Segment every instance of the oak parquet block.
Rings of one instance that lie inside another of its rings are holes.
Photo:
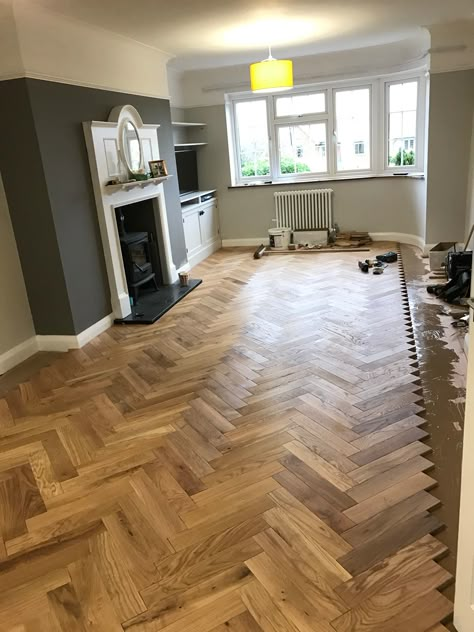
[[[362,483],[376,476],[385,472],[398,465],[400,465],[413,458],[427,453],[431,451],[430,447],[418,441],[416,441],[378,458],[371,462],[356,469],[351,472],[351,476],[357,483]]]
[[[114,609],[120,621],[125,621],[145,611],[146,606],[137,588],[134,584],[120,550],[109,533],[105,531],[92,537],[89,542],[90,555],[92,563],[97,567]]]
[[[162,574],[161,578],[155,583],[142,590],[140,593],[148,608],[173,595],[186,591],[192,587],[240,565],[243,561],[247,561],[260,554],[262,550],[259,544],[252,537],[220,551],[214,555],[207,556],[203,559],[194,563],[185,565],[170,575]],[[238,575],[246,577],[246,573],[242,573],[241,568]]]
[[[295,440],[285,445],[285,448],[321,476],[327,480],[340,491],[345,492],[352,488],[357,482],[351,476],[345,473],[311,450],[299,441]]]
[[[433,559],[437,559],[446,552],[446,547],[438,540],[428,535],[399,550],[391,556],[380,562],[370,569],[358,575],[346,582],[336,587],[336,591],[351,609],[359,604],[363,603],[368,599],[380,593],[389,592],[405,585],[405,576],[413,574],[418,575],[420,568]]]
[[[412,517],[401,524],[397,525],[386,531],[381,536],[375,537],[338,559],[339,563],[352,574],[356,574],[364,571],[394,552],[412,542],[423,536],[437,531],[442,527],[442,523],[433,515],[426,512],[423,512]]]
[[[434,509],[440,502],[430,494],[424,491],[419,491],[411,496],[358,524],[342,534],[345,540],[355,547],[359,546],[375,537],[379,537],[396,525],[423,512]]]
[[[271,477],[285,470],[285,467],[280,463],[276,461],[271,461],[262,465],[255,471],[251,471],[232,478],[222,483],[213,485],[208,489],[191,496],[194,503],[200,507],[208,506],[210,503],[225,502],[228,497],[242,491],[249,497],[251,494],[249,486]]]
[[[46,508],[29,465],[22,465],[0,474],[0,534],[3,540],[8,541],[27,532],[26,520],[38,514],[46,512]]]
[[[328,502],[325,498],[319,495],[301,479],[290,471],[285,471],[274,475],[274,479],[292,495],[296,498],[337,533],[341,533],[348,530],[355,524],[343,514],[337,511],[332,504]]]
[[[170,539],[171,545],[178,551],[203,541],[209,537],[223,532],[234,527],[244,524],[248,520],[258,517],[270,509],[274,507],[275,503],[268,495],[264,495],[247,504],[242,508],[223,517],[219,516],[209,516],[209,519],[201,524],[177,534]]]
[[[417,427],[413,427],[383,441],[376,444],[376,446],[372,446],[355,454],[350,457],[353,462],[360,466],[368,464],[382,457],[390,454],[399,449],[417,441],[420,441],[428,437],[428,433]]]
[[[198,616],[201,609],[212,604],[229,593],[234,593],[253,580],[251,572],[243,563],[239,563],[224,571],[203,579],[186,590],[165,596],[161,600],[159,592],[150,597],[150,604],[145,612],[123,623],[123,630],[133,630],[146,628],[161,629],[186,617],[191,621],[194,616]],[[241,619],[242,623],[248,619]]]
[[[207,632],[214,626],[224,623],[233,618],[245,612],[246,609],[243,603],[238,590],[233,590],[211,603],[204,606],[197,611],[186,615],[178,620],[162,628],[163,632]],[[158,629],[155,627],[151,627],[150,632]]]
[[[329,621],[333,619],[346,611],[347,607],[343,601],[338,596],[329,583],[327,583],[321,573],[316,570],[309,562],[309,560],[298,556],[292,547],[272,529],[268,529],[255,537],[256,542],[260,544],[270,560],[278,561],[278,565],[281,571],[298,590],[313,604],[317,606],[319,616]],[[250,568],[258,563],[259,556],[251,561]]]
[[[349,473],[358,467],[356,463],[348,458],[336,448],[313,434],[305,428],[298,427],[288,429],[288,431],[293,437],[311,451],[320,456],[325,460],[343,473]]]
[[[332,506],[335,511],[341,512],[355,505],[355,501],[347,494],[338,488],[322,476],[312,469],[296,456],[289,452],[288,455],[281,458],[280,462],[283,466],[301,479],[304,483],[312,488],[312,490],[322,497]]]
[[[268,593],[274,605],[288,620],[292,621],[301,632],[330,632],[330,625],[324,622],[321,617],[321,608],[316,609],[307,597],[291,580],[282,570],[265,552],[246,563],[258,581]]]
[[[290,620],[276,607],[269,594],[259,582],[256,581],[243,588],[240,592],[242,601],[263,632],[299,632],[299,628]]]
[[[240,615],[229,620],[224,624],[212,629],[212,632],[262,632],[262,628],[257,623],[253,617],[247,611]]]
[[[440,631],[453,606],[439,592],[452,579],[436,562],[446,549],[432,534],[442,526],[431,511],[438,502],[427,492],[436,482],[424,472],[433,466],[425,456],[420,379],[400,266],[388,266],[376,284],[357,270],[357,253],[343,253],[313,257],[286,256],[255,261],[244,248],[212,254],[195,272],[206,281],[153,326],[113,327],[81,349],[62,355],[0,398],[0,628],[17,632],[119,632],[357,632]],[[382,250],[395,249],[395,244],[379,245]]]
[[[243,489],[227,494],[225,498],[220,498],[216,499],[197,507],[189,512],[182,513],[181,517],[186,526],[190,528],[205,524],[209,519],[209,515],[218,515],[222,518],[224,518],[246,508],[247,506],[252,505],[260,499],[264,499],[266,495],[277,490],[281,487],[278,481],[274,477],[269,477],[248,485]]]
[[[381,630],[381,625],[388,632],[394,632],[404,629],[414,632],[425,632],[433,624],[448,617],[452,612],[452,603],[438,592],[434,590],[409,603],[405,603],[404,607],[400,607],[394,610],[390,608],[390,601],[379,596],[380,604],[376,610],[371,604],[367,604],[367,613],[353,610],[346,616],[344,615],[339,619],[332,622],[333,627],[339,632],[351,632],[358,628],[364,628],[369,631]],[[385,607],[381,604],[385,601]]]

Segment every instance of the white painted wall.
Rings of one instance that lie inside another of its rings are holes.
[[[427,174],[427,211],[426,244],[435,244],[441,241],[452,241],[463,242],[465,238],[466,215],[468,206],[469,169],[474,103],[474,69],[432,74],[430,85],[430,105]]]
[[[467,236],[471,228],[474,223],[474,113],[473,116],[472,132],[471,147],[471,151],[469,175],[468,200],[467,212],[466,213],[465,233]],[[470,248],[474,248],[474,241],[471,241]]]
[[[0,12],[0,34],[9,39],[0,38],[0,54],[6,40],[9,46],[17,40],[18,46],[13,48],[13,60],[9,59],[10,54],[0,55],[0,79],[23,76],[156,97],[168,98],[169,94],[166,64],[171,56],[166,53],[103,29],[56,13],[24,0],[16,0],[13,4],[13,15],[8,2]],[[21,60],[20,69],[18,55]]]
[[[474,68],[474,19],[468,20],[451,22],[447,24],[442,24],[430,27],[431,41],[431,71],[434,73]]]
[[[0,375],[19,361],[27,358],[35,349],[35,333],[22,272],[6,199],[2,181],[0,176],[0,328]]]
[[[184,87],[182,77],[182,73],[178,72],[168,65],[167,69],[168,85],[168,90],[170,102],[172,108],[179,108],[180,104],[184,103],[185,99],[184,94]],[[174,117],[173,115],[173,120],[178,120]]]
[[[0,78],[11,78],[19,76],[23,68],[18,40],[16,30],[13,8],[11,0],[0,0]]]
[[[309,84],[328,79],[368,76],[405,70],[427,64],[427,55],[430,44],[429,33],[421,29],[419,37],[391,44],[353,50],[293,58],[295,85]],[[181,106],[190,107],[217,105],[224,102],[224,94],[233,91],[244,91],[250,89],[248,64],[211,69],[183,72],[179,82],[179,75],[175,75],[170,90],[172,104],[177,107]]]

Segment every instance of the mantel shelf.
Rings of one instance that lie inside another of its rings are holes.
[[[137,187],[144,188],[144,187],[152,184],[157,185],[167,180],[173,176],[168,174],[168,176],[146,179],[148,180],[141,180],[129,182],[120,183],[116,184],[105,185],[105,189],[108,191],[125,190],[133,189]]]
[[[204,123],[192,122],[181,122],[175,121],[177,122],[172,122],[172,125],[176,127],[204,127],[208,124]]]

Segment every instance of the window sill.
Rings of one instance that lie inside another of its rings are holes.
[[[386,174],[376,175],[372,174],[366,175],[354,175],[338,177],[326,177],[315,179],[302,180],[300,179],[280,181],[272,182],[273,181],[250,182],[246,184],[229,185],[227,189],[239,189],[252,188],[266,186],[279,186],[313,184],[329,182],[364,180],[381,179],[391,179],[395,178],[400,179],[424,179],[425,177],[424,173],[417,173],[399,174],[395,173],[393,174]]]

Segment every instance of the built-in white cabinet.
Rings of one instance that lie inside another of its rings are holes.
[[[202,248],[202,239],[199,213],[195,210],[189,211],[183,214],[183,219],[184,233],[187,253],[188,261],[189,262],[198,255]]]
[[[184,233],[187,252],[188,264],[192,267],[206,258],[221,247],[221,240],[219,228],[219,221],[217,201],[215,195],[215,191],[206,191],[188,194],[181,197],[181,203]]]

